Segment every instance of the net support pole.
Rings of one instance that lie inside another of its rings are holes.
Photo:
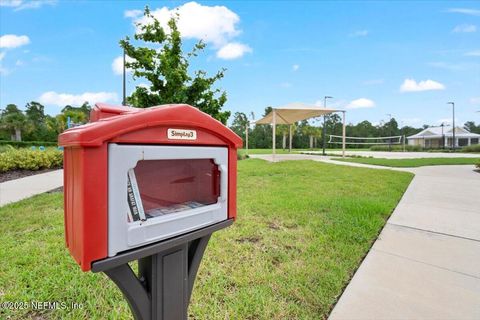
[[[275,161],[275,157],[276,149],[275,151],[276,145],[276,111],[274,108],[272,112],[273,113],[272,126],[272,159],[274,163]]]
[[[345,111],[343,111],[343,117],[342,134],[342,157],[345,158],[346,139],[346,118]]]
[[[292,148],[292,124],[290,124],[289,127],[289,151],[291,154]]]

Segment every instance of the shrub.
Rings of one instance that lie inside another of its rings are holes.
[[[461,150],[461,152],[476,152],[480,153],[480,144],[475,144],[477,145],[472,145],[463,147]]]
[[[390,151],[399,152],[404,150],[403,146],[401,145],[394,145],[390,146],[386,145],[377,145],[370,147],[371,152],[372,151]],[[414,152],[422,151],[422,147],[417,145],[405,145],[405,151]]]
[[[9,145],[15,147],[22,147],[41,146],[57,146],[57,142],[47,141],[14,141],[0,140],[0,145]]]
[[[249,157],[245,150],[238,150],[237,156],[237,160],[241,160],[248,159]]]
[[[32,150],[24,148],[20,149],[13,149],[13,148],[0,154],[0,172],[4,172],[12,170],[37,170],[49,168],[57,168],[62,166],[63,162],[63,155],[62,151],[55,149],[48,149],[44,151],[36,150]]]

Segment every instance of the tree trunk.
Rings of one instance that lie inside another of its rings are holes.
[[[310,140],[310,149],[313,149],[313,136],[311,135],[309,136]]]
[[[317,148],[317,137],[314,137],[314,148]]]
[[[22,141],[21,133],[21,129],[19,128],[15,128],[15,141]]]
[[[284,151],[286,149],[286,145],[287,137],[286,133],[283,133],[282,147]]]

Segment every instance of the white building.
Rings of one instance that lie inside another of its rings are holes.
[[[408,141],[408,145],[418,145],[424,148],[451,148],[452,144],[453,136],[453,128],[445,127],[430,127],[414,135],[407,137]],[[460,147],[478,144],[480,143],[480,134],[472,133],[465,129],[466,128],[456,127],[455,130],[455,147]]]

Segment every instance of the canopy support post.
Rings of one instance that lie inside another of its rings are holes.
[[[276,140],[276,110],[274,109],[271,111],[273,112],[272,129],[272,158],[273,162],[275,162],[275,158]]]
[[[346,119],[345,111],[343,111],[343,117],[342,134],[342,157],[345,158],[346,138],[346,128],[345,117]]]
[[[290,124],[289,127],[289,153],[291,153],[292,149],[292,124]]]

